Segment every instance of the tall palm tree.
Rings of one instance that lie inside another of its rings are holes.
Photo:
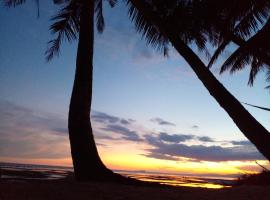
[[[52,2],[65,6],[52,19],[54,22],[50,28],[52,32],[56,34],[56,38],[50,41],[48,50],[46,52],[47,60],[51,60],[54,56],[59,54],[61,44],[64,39],[71,41],[78,38],[78,42],[75,78],[70,103],[68,121],[69,136],[70,142],[72,159],[73,163],[75,176],[77,180],[81,181],[98,180],[108,180],[121,181],[136,182],[134,179],[126,178],[114,173],[105,166],[99,156],[94,139],[90,118],[90,114],[92,98],[93,59],[94,22],[95,13],[97,20],[97,28],[99,32],[102,32],[104,27],[104,21],[102,13],[102,0],[89,0],[85,1],[81,0],[55,0]],[[26,2],[23,0],[4,0],[5,5],[10,6],[16,6]],[[112,7],[116,2],[116,0],[107,0]]]
[[[169,18],[175,6],[182,2],[186,3],[192,1],[176,1],[178,4],[166,5],[169,9],[165,12],[159,12],[164,4],[162,1],[156,1],[126,0],[129,7],[129,13],[132,20],[134,21],[137,28],[146,38],[148,42],[156,46],[163,45],[164,41],[169,41],[183,58],[184,58],[209,92],[211,96],[213,96],[219,104],[229,115],[234,122],[242,132],[257,148],[269,161],[270,159],[270,148],[269,144],[270,140],[270,133],[252,116],[230,92],[219,82],[206,66],[187,44],[188,40],[186,40],[185,34],[183,35],[179,34],[178,26],[176,22],[182,19]]]
[[[106,179],[106,177],[113,173],[111,170],[107,169],[101,160],[98,154],[93,135],[90,118],[90,113],[92,97],[93,59],[94,21],[94,0],[89,1],[71,1],[54,19],[60,19],[60,21],[55,22],[52,27],[52,30],[58,33],[58,37],[55,41],[61,41],[61,32],[66,29],[67,33],[67,38],[72,38],[77,33],[73,31],[79,29],[78,44],[76,63],[76,67],[75,78],[70,103],[68,121],[68,125],[72,159],[76,178],[80,181],[97,180]],[[72,12],[71,16],[75,18],[70,23],[74,22],[75,28],[69,30],[68,26],[63,29],[60,25],[65,25],[61,19],[66,13]],[[57,52],[58,44],[53,42],[52,48],[47,51],[49,60],[50,56]],[[57,27],[59,23],[60,27]]]

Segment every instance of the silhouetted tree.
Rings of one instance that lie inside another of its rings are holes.
[[[50,41],[48,50],[46,52],[47,60],[51,60],[54,56],[59,54],[61,44],[64,39],[71,41],[78,38],[78,43],[75,78],[70,102],[68,122],[69,136],[71,148],[71,152],[73,163],[75,176],[77,180],[81,181],[98,180],[109,180],[135,182],[133,179],[123,177],[120,175],[114,173],[105,166],[99,157],[95,142],[91,125],[90,116],[92,97],[93,60],[94,23],[94,18],[96,15],[97,23],[97,28],[99,32],[102,32],[104,28],[104,21],[102,11],[102,4],[103,0],[89,0],[85,1],[81,0],[54,0],[54,4],[60,4],[65,6],[52,19],[54,22],[50,28],[52,32],[56,34],[56,38]],[[16,6],[26,2],[23,0],[4,0],[5,5],[10,6]],[[107,0],[112,7],[116,2],[116,0]]]
[[[184,33],[186,27],[181,28],[178,23],[182,21],[186,20],[190,23],[191,33],[193,25],[197,25],[196,20],[192,21],[189,21],[185,18],[175,18],[173,15],[175,9],[180,9],[178,12],[182,15],[185,10],[181,10],[181,3],[185,6],[188,2],[200,2],[198,1],[170,1],[169,5],[165,1],[137,0],[126,0],[129,7],[129,13],[131,18],[135,23],[137,30],[143,34],[148,42],[149,43],[155,46],[164,46],[164,43],[170,42],[179,53],[189,64],[197,76],[202,82],[209,92],[211,96],[213,96],[219,104],[228,114],[242,132],[257,148],[269,161],[270,159],[270,148],[269,144],[270,140],[270,134],[240,103],[215,77],[206,66],[188,45],[189,43],[194,42],[203,49],[205,43],[204,39],[208,38],[203,36],[205,32],[198,27],[197,37],[193,39]],[[269,12],[269,5],[268,1],[265,2]],[[245,23],[249,26],[252,26],[252,23]],[[212,27],[207,25],[206,28],[210,28]],[[228,6],[232,2],[227,2]],[[198,17],[197,22],[201,20]],[[212,33],[218,33],[216,30]],[[214,36],[214,34],[210,34],[210,36]],[[200,41],[204,41],[204,43],[200,43]],[[196,24],[192,24],[193,21]]]
[[[112,170],[107,169],[99,157],[95,143],[90,118],[90,114],[92,98],[93,57],[93,51],[94,29],[93,23],[94,21],[94,5],[103,1],[101,0],[97,1],[89,0],[87,1],[72,1],[63,9],[60,12],[53,20],[58,20],[52,25],[51,29],[58,34],[57,39],[50,42],[54,45],[47,51],[47,58],[50,59],[55,52],[58,52],[58,43],[61,43],[62,37],[62,32],[66,30],[66,38],[73,39],[77,33],[75,31],[79,31],[75,78],[71,98],[69,110],[68,125],[72,159],[76,178],[81,181],[96,180],[102,180],[113,174]],[[103,30],[103,25],[99,18],[99,30]],[[65,20],[69,20],[69,22],[65,24]],[[71,18],[66,17],[67,13]],[[70,23],[70,27],[66,24]]]

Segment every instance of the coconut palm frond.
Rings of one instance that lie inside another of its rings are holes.
[[[96,22],[96,26],[99,33],[102,33],[104,30],[105,26],[105,22],[103,14],[103,0],[95,0],[95,6]],[[111,7],[114,7],[116,5],[117,1],[118,0],[107,0],[107,1]]]
[[[107,0],[110,6],[113,7],[116,5],[117,1],[118,0]]]
[[[230,43],[230,39],[225,39],[227,40],[224,40],[216,50],[212,56],[207,67],[210,68],[211,68],[214,63],[222,53],[229,44]]]
[[[96,0],[95,2],[95,6],[96,20],[96,24],[98,32],[101,33],[103,32],[105,25],[103,14],[103,0]]]
[[[214,46],[217,45],[219,46],[213,55],[208,65],[209,69],[224,50],[227,45],[232,41],[241,47],[245,43],[245,39],[250,38],[265,22],[269,15],[270,5],[269,1],[261,0],[256,1],[248,0],[244,4],[240,1],[236,1],[232,2],[234,6],[230,5],[228,6],[227,0],[225,3],[223,1],[213,2],[220,4],[223,8],[223,12],[219,11],[221,14],[220,18],[217,23],[213,24],[214,28],[217,32],[221,31],[219,35],[219,38]],[[218,7],[218,5],[212,6],[209,7]],[[217,17],[220,13],[216,13]],[[227,9],[230,7],[232,9]]]
[[[57,34],[59,35],[54,39],[49,41],[48,44],[49,47],[47,49],[45,53],[46,57],[47,62],[48,61],[53,60],[51,59],[55,56],[59,56],[60,48],[62,40],[62,36],[61,34]]]
[[[39,0],[35,0],[35,1],[37,8],[37,16],[39,19],[40,13],[40,4]]]
[[[15,7],[25,3],[27,1],[25,0],[3,0],[4,5],[8,7]],[[34,0],[36,4],[37,8],[37,17],[41,16],[40,15],[40,1],[38,0]],[[53,0],[53,3],[57,5],[58,5],[71,1],[69,0]]]
[[[251,62],[251,67],[249,76],[248,85],[252,86],[256,77],[256,76],[259,72],[263,70],[264,63],[259,59],[254,57],[253,56],[252,64]]]
[[[270,82],[270,67],[268,67],[266,73],[266,81],[269,82]],[[264,88],[270,90],[270,85],[269,85]]]
[[[230,73],[233,73],[244,68],[245,66],[249,65],[252,61],[252,56],[250,53],[250,52],[242,50],[243,49],[239,48],[227,59],[221,67],[220,72],[221,73],[225,72],[226,70],[230,70]]]
[[[186,1],[176,0],[168,1],[170,2],[160,0],[152,1],[145,0],[143,3],[147,8],[153,12],[158,18],[162,19],[163,23],[172,27],[173,27],[174,31],[178,33],[179,40],[181,40],[186,44],[195,44],[200,52],[203,52],[207,57],[211,57],[206,47],[207,40],[208,36],[206,32],[202,22],[195,17],[194,13],[193,5]],[[144,14],[140,13],[133,4],[130,0],[126,0],[129,10],[129,14],[130,18],[134,23],[137,31],[141,33],[143,38],[145,38],[146,42],[158,50],[159,50],[166,54],[168,48],[169,42],[166,36],[166,33],[161,33],[158,27],[153,24],[149,20],[145,19]],[[201,11],[202,16],[205,13]],[[197,9],[195,14],[198,14]]]
[[[199,34],[195,37],[197,38],[194,38],[194,41],[197,47],[198,51],[203,53],[205,57],[209,60],[211,57],[210,53],[206,47],[207,40],[208,39],[201,34]]]
[[[53,3],[57,5],[59,5],[65,3],[70,2],[70,0],[53,0]]]
[[[260,0],[258,1],[249,3],[252,4],[249,6],[250,8],[247,12],[239,21],[239,22],[234,29],[234,33],[242,38],[248,38],[263,25],[269,16],[270,6],[269,2],[268,1]]]
[[[4,5],[8,7],[15,7],[22,4],[26,2],[26,0],[3,0]]]
[[[4,6],[9,7],[15,7],[20,5],[26,3],[26,0],[3,0]],[[35,0],[35,1],[37,8],[37,17],[41,16],[40,15],[40,13],[39,0]]]
[[[268,20],[264,27],[242,45],[228,58],[222,66],[221,69],[221,73],[225,71],[226,70],[230,69],[231,73],[241,69],[246,65],[250,64],[251,65],[251,69],[249,79],[249,84],[252,85],[256,76],[259,71],[263,69],[265,65],[270,66],[270,51],[269,53],[270,43],[268,37],[270,33],[270,20]]]
[[[167,55],[168,51],[168,44],[169,42],[165,34],[161,34],[160,29],[159,31],[158,27],[153,24],[142,15],[133,4],[131,1],[127,0],[126,3],[128,8],[128,12],[130,19],[134,22],[136,30],[140,33],[141,33],[143,38],[145,38],[146,42],[165,55]],[[146,2],[144,3],[148,6],[149,6]]]
[[[46,60],[49,61],[56,55],[59,55],[61,44],[64,39],[70,42],[76,39],[78,35],[79,31],[79,26],[81,3],[79,0],[54,0],[54,4],[64,4],[68,2],[66,6],[59,11],[57,15],[50,19],[55,22],[49,27],[53,34],[56,34],[56,38],[48,42],[48,47],[45,53],[46,55]],[[96,23],[98,32],[101,33],[103,32],[105,24],[103,14],[103,0],[95,0],[95,9],[94,9],[96,16]],[[117,2],[117,0],[106,0],[109,2],[110,6],[114,6]]]
[[[51,18],[52,21],[56,21],[51,25],[50,29],[52,33],[57,35],[56,38],[48,42],[48,48],[45,53],[47,61],[50,61],[54,56],[59,54],[59,52],[62,40],[66,39],[69,43],[70,42],[76,39],[79,32],[79,18],[80,8],[79,4],[76,4],[76,2],[72,1],[65,7],[59,11],[57,15]]]

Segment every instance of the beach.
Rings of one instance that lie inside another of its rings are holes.
[[[151,199],[160,200],[180,200],[212,200],[216,199],[223,200],[228,200],[232,199],[239,200],[269,200],[270,192],[270,187],[254,186],[244,186],[220,189],[192,188],[194,187],[176,187],[160,185],[161,186],[139,186],[97,182],[81,183],[76,182],[73,180],[32,180],[20,181],[2,180],[0,183],[0,200],[27,200],[32,199],[36,200],[55,199],[71,200],[78,199],[105,200],[147,200]]]
[[[187,200],[212,200],[216,199],[223,200],[228,200],[232,199],[239,200],[269,200],[270,192],[270,186],[257,186],[253,185],[224,187],[219,189],[196,187],[174,186],[155,183],[138,184],[134,185],[109,182],[77,182],[74,178],[73,172],[66,168],[60,168],[41,166],[34,165],[4,164],[2,163],[1,169],[0,190],[0,200],[43,200],[47,199],[66,200],[80,199],[103,200],[147,200],[151,199],[156,200],[172,200],[176,199]]]

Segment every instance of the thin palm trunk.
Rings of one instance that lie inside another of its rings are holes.
[[[242,132],[257,148],[269,161],[270,159],[270,133],[251,115],[231,93],[223,86],[207,68],[204,64],[192,50],[184,43],[179,39],[177,32],[174,31],[173,25],[168,23],[164,23],[161,18],[148,7],[148,5],[139,0],[130,0],[137,9],[150,21],[157,26],[162,33],[167,36],[175,48],[184,59],[188,62],[190,66],[206,88],[209,91],[210,95],[214,97],[219,104],[229,115],[234,122]]]
[[[93,44],[94,34],[93,30],[94,10],[94,4],[93,0],[84,1],[80,18],[80,27],[79,40],[77,54],[75,78],[72,93],[70,104],[68,124],[71,150],[75,175],[76,179],[81,181],[88,180],[96,180],[101,179],[107,174],[112,172],[105,167],[98,154],[93,135],[90,118],[90,114],[92,98],[92,87],[93,67],[92,63],[93,59]]]

